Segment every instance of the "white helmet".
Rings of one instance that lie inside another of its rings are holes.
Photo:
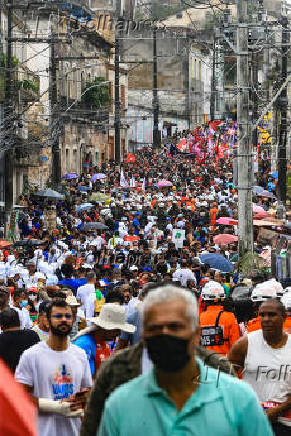
[[[210,301],[212,300],[225,298],[225,292],[223,286],[218,283],[214,281],[208,281],[202,289],[201,296],[203,301]]]
[[[285,293],[281,299],[282,304],[284,305],[286,310],[291,310],[291,287],[285,289],[286,292]]]
[[[281,284],[274,279],[272,279],[265,282],[258,284],[253,290],[251,298],[253,302],[262,302],[272,298],[280,298],[284,294],[284,290]]]

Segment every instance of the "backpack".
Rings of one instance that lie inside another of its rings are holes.
[[[211,326],[202,326],[201,329],[201,334],[200,345],[205,347],[210,346],[217,346],[224,345],[225,340],[224,337],[224,330],[223,326],[218,326],[220,317],[223,312],[224,311],[220,311],[216,319],[215,325]]]

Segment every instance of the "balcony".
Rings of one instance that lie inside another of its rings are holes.
[[[15,94],[19,93],[19,98],[22,103],[26,103],[33,102],[39,100],[39,95],[40,97],[39,91],[40,81],[38,76],[34,73],[23,67],[18,67],[18,70],[13,73],[14,85],[14,90]]]
[[[99,109],[90,106],[84,102],[78,102],[69,110],[66,109],[75,101],[73,100],[68,100],[64,97],[59,100],[59,109],[60,107],[59,113],[62,118],[68,118],[75,121],[85,125],[86,124],[99,124],[99,123],[103,124],[109,122],[109,107],[105,106]]]

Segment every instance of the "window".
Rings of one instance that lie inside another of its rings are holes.
[[[70,172],[70,151],[67,147],[66,150],[66,172]]]
[[[77,157],[77,151],[75,148],[73,151],[73,163],[72,161],[73,171],[77,173],[78,173]]]
[[[81,90],[83,91],[85,87],[86,82],[85,73],[83,70],[81,73]]]
[[[124,111],[125,107],[125,85],[121,85],[120,90],[120,95],[121,109],[123,109]]]

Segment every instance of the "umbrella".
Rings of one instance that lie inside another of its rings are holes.
[[[238,225],[238,221],[233,219],[229,217],[222,217],[217,220],[216,221],[217,224],[227,225],[231,225],[235,226]]]
[[[100,222],[88,222],[86,223],[85,223],[83,228],[84,228],[85,231],[94,230],[107,230],[110,228],[104,224]]]
[[[69,180],[78,178],[78,175],[75,173],[68,173],[64,175],[63,178],[67,179]]]
[[[253,206],[253,212],[256,213],[264,213],[265,211],[263,207],[262,206],[254,205]]]
[[[53,190],[49,188],[48,189],[42,190],[37,191],[34,195],[40,197],[47,198],[53,200],[63,200],[64,198],[64,196],[56,191]]]
[[[254,215],[253,219],[255,220],[259,220],[267,218],[272,218],[272,217],[268,212],[264,211],[260,212],[258,214]]]
[[[43,244],[43,241],[35,239],[26,239],[22,240],[19,240],[14,243],[14,246],[38,246]]]
[[[161,188],[162,187],[169,187],[173,186],[172,182],[166,180],[162,180],[157,183],[157,187]]]
[[[234,235],[228,234],[219,234],[214,237],[214,243],[218,245],[227,245],[231,243],[236,242],[238,241],[238,237]]]
[[[99,192],[95,193],[92,193],[91,198],[90,196],[90,201],[99,202],[104,202],[111,199],[110,198],[108,195],[107,195],[103,193]]]
[[[259,220],[255,220],[253,221],[253,225],[261,227],[266,226],[279,226],[279,227],[284,225],[284,221],[282,220],[280,220],[267,218],[265,219]]]
[[[92,188],[87,186],[78,186],[77,189],[78,191],[83,192],[87,192],[92,190]]]
[[[264,190],[259,194],[258,194],[259,196],[269,198],[276,198],[276,197],[273,193],[266,190]]]
[[[264,191],[264,188],[260,186],[254,186],[253,188],[253,192],[257,195]]]
[[[95,182],[97,180],[105,179],[107,176],[103,173],[96,173],[98,174],[94,174],[91,178],[91,182]]]
[[[13,246],[13,243],[9,241],[4,240],[0,240],[0,249],[4,249],[9,248],[12,244]]]
[[[202,263],[207,264],[208,264],[213,268],[219,270],[223,272],[229,272],[233,271],[234,267],[231,262],[228,261],[224,256],[214,253],[210,253],[208,254],[204,254],[200,255],[200,259]]]
[[[76,210],[77,212],[90,210],[90,209],[95,206],[91,203],[83,203],[83,204],[76,206]]]

